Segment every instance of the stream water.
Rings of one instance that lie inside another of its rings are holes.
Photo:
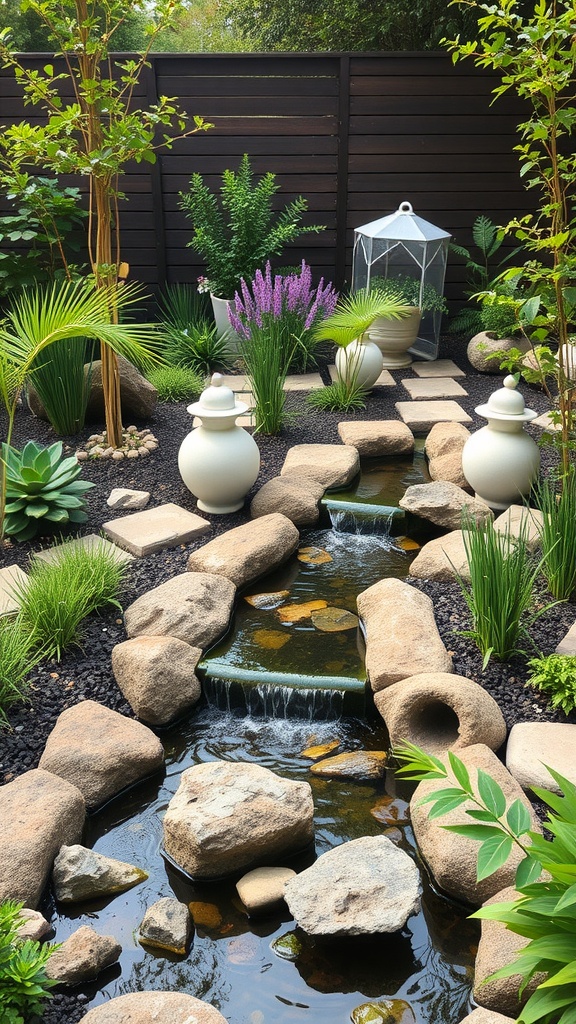
[[[210,672],[203,703],[187,721],[161,734],[167,755],[164,775],[138,785],[90,817],[85,844],[106,855],[138,865],[150,874],[146,881],[123,895],[84,905],[53,908],[59,942],[83,924],[118,939],[124,949],[120,961],[84,990],[91,1006],[132,991],[153,989],[186,991],[213,1004],[231,1024],[344,1024],[362,1004],[394,999],[390,1024],[456,1024],[468,1012],[478,926],[466,920],[466,911],[433,892],[422,869],[423,907],[398,934],[367,939],[323,940],[309,938],[296,927],[287,909],[263,918],[249,919],[236,894],[234,878],[197,884],[183,879],[161,858],[163,814],[185,768],[214,759],[258,763],[284,776],[311,783],[315,809],[315,849],[286,864],[299,869],[333,846],[362,836],[386,834],[417,859],[407,813],[408,790],[397,787],[392,773],[378,783],[322,778],[310,774],[311,762],[302,752],[311,745],[337,740],[341,750],[388,748],[385,727],[365,706],[362,649],[357,628],[323,633],[307,619],[296,623],[279,621],[274,608],[257,609],[241,598],[233,633],[206,660],[231,668],[227,679]],[[390,537],[341,534],[326,530],[303,539],[303,545],[327,552],[331,560],[315,564],[296,560],[247,594],[288,590],[291,603],[322,599],[352,613],[356,594],[384,575],[406,575],[412,554]],[[187,956],[175,956],[140,946],[136,933],[147,907],[161,897],[174,895],[189,905],[194,922],[194,938]],[[292,684],[299,673],[327,682],[299,689]],[[289,638],[278,646],[262,643],[263,631]],[[254,676],[250,683],[234,681],[234,666]],[[285,679],[272,686],[259,674],[274,673]],[[331,678],[351,679],[350,687],[329,686]],[[355,1022],[378,1021],[377,1017],[355,1015]]]

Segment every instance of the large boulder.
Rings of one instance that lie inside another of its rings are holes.
[[[251,501],[250,512],[252,519],[259,519],[273,513],[281,513],[298,527],[316,524],[320,514],[319,502],[324,493],[324,487],[311,477],[299,476],[278,476],[266,481]]]
[[[400,508],[447,530],[455,530],[461,528],[463,512],[478,523],[493,519],[493,512],[485,502],[472,496],[454,483],[436,480],[430,483],[412,485],[408,487],[399,502]]]
[[[113,936],[100,935],[88,926],[83,926],[78,929],[56,950],[52,953],[46,968],[46,975],[62,985],[77,986],[95,978],[107,967],[117,962],[122,951],[121,946]]]
[[[76,843],[81,838],[85,820],[85,803],[81,792],[76,786],[47,771],[35,769],[27,772],[0,788],[0,902],[7,899],[22,901],[27,907],[36,908],[50,873],[54,859],[62,844]]]
[[[408,426],[399,420],[377,420],[373,421],[357,420],[343,421],[338,424],[338,433],[344,445],[349,445],[356,448],[360,456],[369,457],[410,455],[414,450],[414,435]]]
[[[495,751],[506,740],[506,725],[498,704],[480,685],[464,676],[444,673],[422,673],[403,680],[375,694],[375,703],[387,726],[391,744],[396,745],[402,741],[408,741],[435,755],[444,755],[449,748],[457,752],[460,748],[481,742]]]
[[[425,579],[444,582],[453,582],[457,575],[466,580],[470,580],[470,569],[464,543],[464,535],[462,530],[454,530],[449,533],[427,542],[418,553],[410,566],[409,574],[416,579]]]
[[[145,593],[125,610],[125,627],[130,638],[142,635],[151,636],[169,636],[174,637],[194,647],[205,649],[213,643],[227,630],[235,599],[236,587],[231,581],[211,572],[184,572]]]
[[[188,994],[166,991],[143,991],[117,997],[93,1008],[80,1020],[79,1024],[227,1024],[226,1020],[214,1007]]]
[[[319,444],[302,444],[291,447],[287,454],[280,475],[294,475],[311,477],[327,488],[339,488],[347,486],[359,472],[360,468],[359,454],[356,448],[349,445]]]
[[[495,980],[487,980],[497,970],[514,962],[516,955],[528,944],[529,939],[509,930],[504,923],[497,921],[483,920],[481,924],[481,935],[475,964],[474,995],[476,1002],[486,1009],[509,1015],[516,1019],[529,997],[545,977],[542,973],[537,974],[526,986],[521,997],[519,991],[524,979],[519,973]],[[520,894],[511,886],[494,895],[485,905],[513,902]]]
[[[157,405],[158,393],[155,387],[127,360],[119,356],[118,361],[122,412],[125,417],[147,420],[153,415]],[[90,392],[86,414],[86,422],[104,422],[104,401],[103,396],[101,360],[96,360],[92,363]],[[41,419],[47,421],[48,417],[42,402],[33,384],[29,382],[27,386],[27,398],[31,413]],[[85,364],[85,377],[89,372],[90,364]]]
[[[147,878],[148,873],[135,866],[103,855],[78,844],[68,846],[63,844],[54,862],[52,878],[56,899],[63,903],[71,903],[110,896],[126,891]]]
[[[421,782],[413,794],[410,805],[412,826],[419,850],[438,886],[452,897],[478,906],[515,881],[515,873],[523,854],[515,848],[505,864],[487,878],[477,882],[477,868],[478,842],[468,837],[449,832],[442,826],[468,824],[473,820],[465,812],[476,807],[470,800],[436,819],[430,819],[428,804],[422,804],[422,800],[434,792],[457,784],[450,769],[448,779]],[[529,802],[518,785],[494,753],[482,743],[459,749],[458,756],[468,770],[474,785],[479,768],[492,777],[499,785],[504,793],[508,808],[515,799],[522,800],[530,814],[533,830],[539,830],[537,819]]]
[[[148,636],[142,635],[118,644],[112,649],[112,668],[117,684],[137,717],[152,725],[163,726],[190,710],[201,697],[201,685],[194,671],[202,655],[201,649],[193,647],[181,640],[170,636]]]
[[[493,1011],[488,1010],[483,1007],[477,1007],[461,1021],[461,1024],[515,1024],[515,1019]]]
[[[161,742],[150,729],[94,701],[86,700],[62,712],[48,738],[39,766],[76,786],[82,794],[88,808],[98,807],[132,784],[151,775],[164,765],[164,752]]]
[[[448,481],[465,490],[471,489],[464,475],[462,465],[462,450],[466,442],[471,435],[467,428],[461,423],[444,422],[434,424],[426,439],[425,446],[425,452],[429,461],[428,468],[431,479]]]
[[[499,339],[491,332],[483,331],[472,337],[467,348],[467,357],[473,368],[479,372],[491,374],[501,374],[501,363],[506,353],[513,349],[518,348],[523,354],[528,352],[532,349],[527,338],[511,338]]]
[[[385,836],[361,837],[340,845],[325,853],[311,866],[287,882],[284,895],[289,908],[299,926],[310,935],[355,936],[397,932],[402,928],[410,916],[420,909],[420,882],[418,868],[412,859]]]
[[[576,786],[576,725],[563,722],[523,722],[514,725],[509,736],[506,752],[506,764],[507,768],[523,789],[528,791],[537,786],[560,794],[560,787],[547,770],[549,766]]]
[[[260,864],[306,847],[313,840],[313,805],[311,788],[307,782],[294,782],[280,777],[268,769],[256,764],[214,761],[194,766],[183,772],[178,790],[170,802],[163,823],[165,851],[172,860],[191,877],[213,878]]]
[[[256,521],[247,523],[228,531],[204,545],[190,555],[187,565],[188,570],[197,573],[212,573],[226,578],[238,587],[248,584],[281,565],[297,550],[299,543],[299,533],[295,525],[284,515],[278,512],[263,516]]]
[[[441,639],[435,622],[433,604],[429,597],[413,587],[395,578],[388,578],[378,582],[357,596],[358,613],[364,624],[366,635],[366,668],[372,689],[376,692],[401,680],[424,671],[452,672],[452,658]]]

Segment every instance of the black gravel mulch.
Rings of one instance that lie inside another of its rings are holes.
[[[113,645],[125,639],[125,631],[117,608],[87,621],[82,647],[67,651],[60,663],[42,663],[34,672],[28,701],[10,710],[10,729],[0,732],[0,782],[4,782],[37,765],[47,737],[62,710],[84,699],[94,699],[128,716],[132,714],[111,673],[110,656]],[[152,492],[148,508],[170,501],[196,512],[195,498],[185,489],[177,469],[178,448],[192,424],[184,403],[159,406],[153,421],[136,425],[151,427],[159,441],[159,449],[146,458],[115,462],[91,460],[83,465],[83,476],[96,484],[87,496],[89,518],[84,531],[92,533],[113,516],[105,501],[113,487],[128,487]],[[492,662],[482,672],[482,658],[472,643],[456,632],[470,625],[464,601],[457,585],[409,580],[430,596],[434,603],[437,625],[447,647],[454,653],[454,671],[479,682],[499,703],[509,728],[519,721],[567,721],[565,715],[552,711],[546,698],[526,686],[526,658],[516,657],[506,664]],[[400,382],[403,378],[415,376],[412,370],[395,371],[396,388],[380,388],[370,396],[365,411],[348,414],[311,412],[301,394],[288,395],[288,421],[279,437],[257,437],[261,455],[261,470],[254,491],[279,472],[288,449],[295,444],[316,442],[338,443],[337,423],[343,419],[397,419],[394,402],[410,398]],[[128,587],[121,600],[124,608],[142,593],[185,570],[188,556],[201,541],[134,561],[130,571]],[[476,373],[467,362],[465,343],[444,339],[439,357],[453,359],[467,374],[461,381],[469,395],[457,400],[473,418],[472,431],[486,424],[474,411],[501,383],[501,377]],[[562,603],[547,611],[530,630],[536,645],[543,654],[551,653],[576,619],[576,606]],[[49,444],[56,439],[50,427],[22,408],[18,411],[13,441],[17,448],[30,439]],[[58,994],[44,1016],[45,1024],[75,1024],[85,1011],[82,997]],[[47,540],[0,548],[0,565],[16,563],[25,568],[31,555]],[[248,502],[243,510],[228,516],[203,515],[212,523],[213,537],[249,520]],[[546,397],[538,389],[521,386],[527,405],[543,413],[549,408]],[[555,456],[549,448],[543,448],[542,463],[545,470],[554,464]],[[79,438],[63,438],[64,444],[74,451]],[[80,435],[83,441],[99,427],[92,424]],[[542,434],[538,428],[528,428],[536,439]],[[329,381],[324,361],[320,368],[325,380]]]

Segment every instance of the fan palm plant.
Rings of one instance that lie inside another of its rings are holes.
[[[410,307],[403,299],[401,294],[393,291],[382,292],[362,290],[340,298],[333,313],[322,321],[315,332],[316,341],[330,340],[343,349],[356,339],[360,339],[377,317],[382,317],[394,320],[399,320],[409,315]]]
[[[24,290],[9,308],[0,326],[0,397],[6,409],[8,419],[6,445],[10,446],[17,403],[27,378],[32,373],[35,361],[55,342],[65,339],[77,339],[79,344],[84,344],[83,338],[98,339],[115,352],[132,361],[157,363],[158,334],[154,325],[125,322],[119,324],[111,322],[110,309],[124,311],[140,299],[140,289],[130,284],[119,290],[113,285],[97,288],[89,280],[56,282],[49,289],[37,288]],[[6,467],[3,460],[0,464],[0,540],[4,531],[4,513],[6,497]]]

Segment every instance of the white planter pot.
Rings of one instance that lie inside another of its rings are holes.
[[[383,364],[382,354],[378,346],[373,341],[354,340],[347,347],[338,349],[335,361],[339,378],[345,380],[353,380],[366,390],[373,387],[382,372]]]
[[[419,307],[411,307],[412,312],[407,317],[400,320],[392,320],[381,317],[376,318],[368,330],[365,336],[379,347],[383,357],[383,367],[389,369],[398,369],[407,367],[411,365],[412,359],[407,353],[417,340],[421,319],[421,312]]]
[[[228,312],[230,300],[218,297],[210,293],[214,317],[219,338],[225,338],[230,349],[234,352],[239,352],[243,341],[240,335],[234,331],[229,322]]]
[[[464,475],[477,496],[495,510],[505,510],[512,504],[521,504],[539,474],[540,452],[534,440],[523,430],[511,423],[506,431],[500,423],[497,430],[488,425],[475,432],[465,443],[462,453],[462,466]]]

